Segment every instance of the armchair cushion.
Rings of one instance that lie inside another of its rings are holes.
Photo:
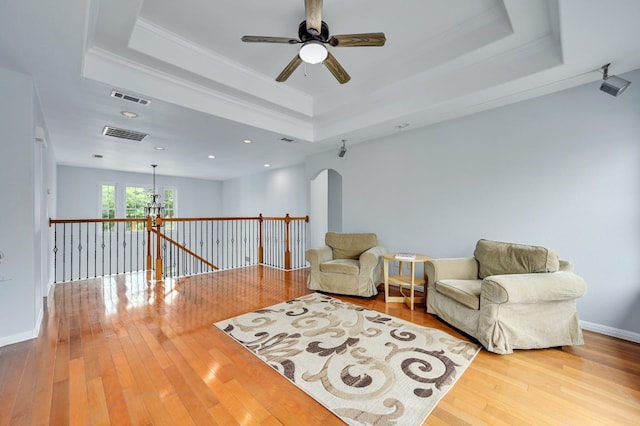
[[[377,246],[377,235],[374,233],[345,233],[327,232],[325,236],[325,244],[333,249],[333,259],[358,259],[362,253],[371,248]]]
[[[358,275],[360,269],[358,261],[353,259],[336,259],[334,260],[327,261],[320,264],[320,271],[324,273],[335,273],[351,275]]]
[[[479,264],[479,273],[478,277],[481,279],[494,275],[552,272],[558,271],[560,266],[558,255],[552,250],[543,247],[519,244],[500,242],[482,239],[477,242],[474,255]]]

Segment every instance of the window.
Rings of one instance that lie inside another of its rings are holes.
[[[116,217],[115,194],[115,185],[111,184],[103,184],[101,187],[101,218],[106,219],[111,219]],[[114,223],[113,222],[109,223],[103,223],[103,231],[112,231],[114,227]]]
[[[164,208],[164,217],[168,217],[170,218],[175,217],[175,190],[172,188],[165,188],[163,192],[163,196],[162,200]],[[165,229],[174,229],[175,223],[173,222],[165,223]]]
[[[146,218],[144,208],[151,201],[152,189],[143,187],[128,187],[125,188],[125,199],[126,203],[125,212],[125,217],[129,219],[136,218]],[[127,223],[127,230],[137,231],[138,230],[144,230],[145,226],[142,222],[138,223]]]
[[[124,197],[114,184],[101,184],[101,217],[105,219],[111,218],[122,217],[133,219],[139,219],[146,218],[145,213],[145,206],[150,202],[153,191],[151,187],[135,186],[128,186],[124,187]],[[173,188],[164,188],[160,193],[163,195],[157,200],[165,206],[163,217],[175,217],[176,213],[176,197],[177,191]],[[146,229],[146,224],[142,222],[135,223],[127,223],[126,228],[127,231],[142,231]],[[115,223],[106,223],[102,226],[105,231],[114,231],[115,227]],[[169,223],[164,225],[172,227],[174,223]]]

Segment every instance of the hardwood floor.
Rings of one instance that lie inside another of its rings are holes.
[[[49,298],[39,338],[0,348],[0,425],[64,425],[68,424],[159,425],[259,424],[272,425],[325,425],[342,424],[335,416],[213,326],[214,322],[309,293],[305,286],[307,270],[287,272],[261,267],[254,267],[159,283],[148,283],[144,272],[57,285]],[[544,350],[520,351],[506,357],[482,351],[429,417],[424,424],[443,425],[485,424],[490,425],[623,425],[640,424],[640,345],[585,331],[586,345]],[[458,332],[420,309],[411,311],[403,304],[385,304],[383,293],[374,298],[336,297],[462,337]]]

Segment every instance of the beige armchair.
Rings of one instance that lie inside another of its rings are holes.
[[[570,262],[560,260],[554,251],[541,247],[479,240],[472,258],[433,259],[425,263],[428,285],[426,309],[453,326],[474,337],[489,351],[502,354],[509,354],[515,349],[529,349],[584,344],[575,302],[586,293],[586,282],[572,271],[573,267]]]
[[[372,233],[344,233],[328,232],[325,236],[325,245],[321,247],[307,250],[306,259],[311,267],[307,282],[307,287],[312,290],[316,290],[340,294],[369,297],[377,294],[377,285],[382,282],[382,256],[385,251],[383,247],[379,246],[376,234]]]

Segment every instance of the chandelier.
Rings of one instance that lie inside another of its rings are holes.
[[[158,164],[152,164],[153,170],[153,191],[150,197],[150,202],[147,203],[144,209],[146,217],[151,217],[152,226],[155,227],[163,224],[161,219],[164,211],[164,207],[160,201],[159,202],[160,195],[156,194],[156,190],[155,171]]]

